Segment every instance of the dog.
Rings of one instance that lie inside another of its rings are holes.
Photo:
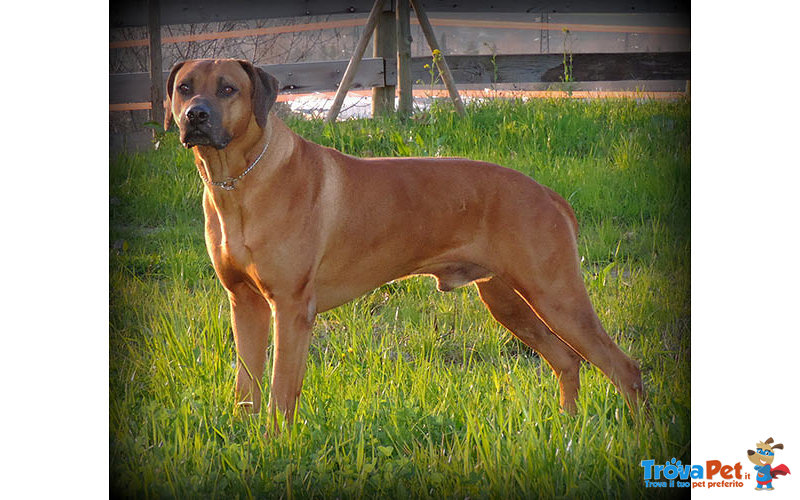
[[[343,304],[390,281],[416,275],[433,275],[440,291],[447,291],[473,283],[493,317],[546,360],[560,381],[560,405],[567,413],[576,411],[581,360],[586,359],[608,376],[632,408],[644,399],[640,368],[607,336],[594,310],[583,282],[577,248],[578,223],[569,204],[555,192],[519,172],[490,163],[457,158],[357,158],[303,139],[270,112],[280,88],[276,78],[245,60],[206,59],[176,63],[168,76],[165,128],[175,119],[183,146],[193,149],[196,166],[204,184],[205,241],[214,269],[229,298],[237,357],[236,396],[239,406],[256,413],[260,408],[269,331],[274,316],[274,355],[268,407],[277,431],[281,413],[287,425],[292,423],[305,372],[312,327],[317,314]]]
[[[779,479],[780,476],[790,474],[790,470],[787,466],[782,464],[776,467],[772,467],[775,457],[774,450],[785,448],[782,443],[772,444],[774,440],[771,436],[766,441],[757,443],[757,451],[747,450],[748,458],[755,466],[754,468],[757,473],[756,481],[757,485],[755,489],[758,491],[767,490],[775,490],[771,483],[775,479]]]

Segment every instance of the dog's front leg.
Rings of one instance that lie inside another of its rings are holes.
[[[296,406],[301,390],[305,371],[313,323],[316,315],[316,309],[313,297],[309,294],[303,294],[302,298],[276,299],[274,303],[276,318],[275,344],[274,348],[273,367],[269,407],[273,422],[274,431],[278,433],[280,413],[284,415],[287,426],[292,424]]]
[[[229,293],[233,331],[237,354],[236,393],[236,400],[239,408],[255,413],[259,411],[261,404],[261,382],[264,371],[271,319],[271,312],[269,304],[262,295],[256,292],[246,285],[242,284],[230,288]]]

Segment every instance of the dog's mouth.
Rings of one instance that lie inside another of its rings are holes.
[[[181,141],[184,147],[188,149],[197,146],[211,146],[217,149],[222,149],[226,147],[230,141],[226,138],[215,138],[210,134],[198,128],[191,128],[182,134]]]

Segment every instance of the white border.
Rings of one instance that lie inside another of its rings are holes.
[[[798,66],[790,61],[798,58],[798,7],[790,3],[693,2],[692,19],[692,463],[702,464],[713,458],[732,465],[741,461],[744,472],[754,472],[745,452],[770,436],[787,447],[776,453],[775,465],[785,463],[796,473],[776,481],[773,493],[755,492],[755,480],[750,478],[741,489],[709,490],[693,489],[695,497],[745,498],[755,494],[799,498],[800,478],[800,438],[797,431],[798,333],[800,267],[797,263],[800,196],[800,132],[797,94]]]
[[[0,211],[3,215],[2,261],[4,285],[2,339],[0,370],[4,408],[0,415],[0,427],[3,431],[4,470],[0,493],[3,498],[61,498],[67,492],[79,493],[82,498],[108,498],[108,136],[108,2],[11,2],[3,7],[4,26],[0,33],[4,54],[2,84],[4,133]]]

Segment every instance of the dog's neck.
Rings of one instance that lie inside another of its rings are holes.
[[[283,137],[289,130],[276,116],[270,115],[263,130],[253,119],[248,125],[247,131],[223,149],[217,149],[211,146],[197,146],[193,149],[195,157],[195,163],[207,189],[213,192],[228,191],[217,185],[221,182],[237,178],[230,193],[244,190],[264,177],[263,172],[270,170],[284,159],[285,152],[281,146]]]

